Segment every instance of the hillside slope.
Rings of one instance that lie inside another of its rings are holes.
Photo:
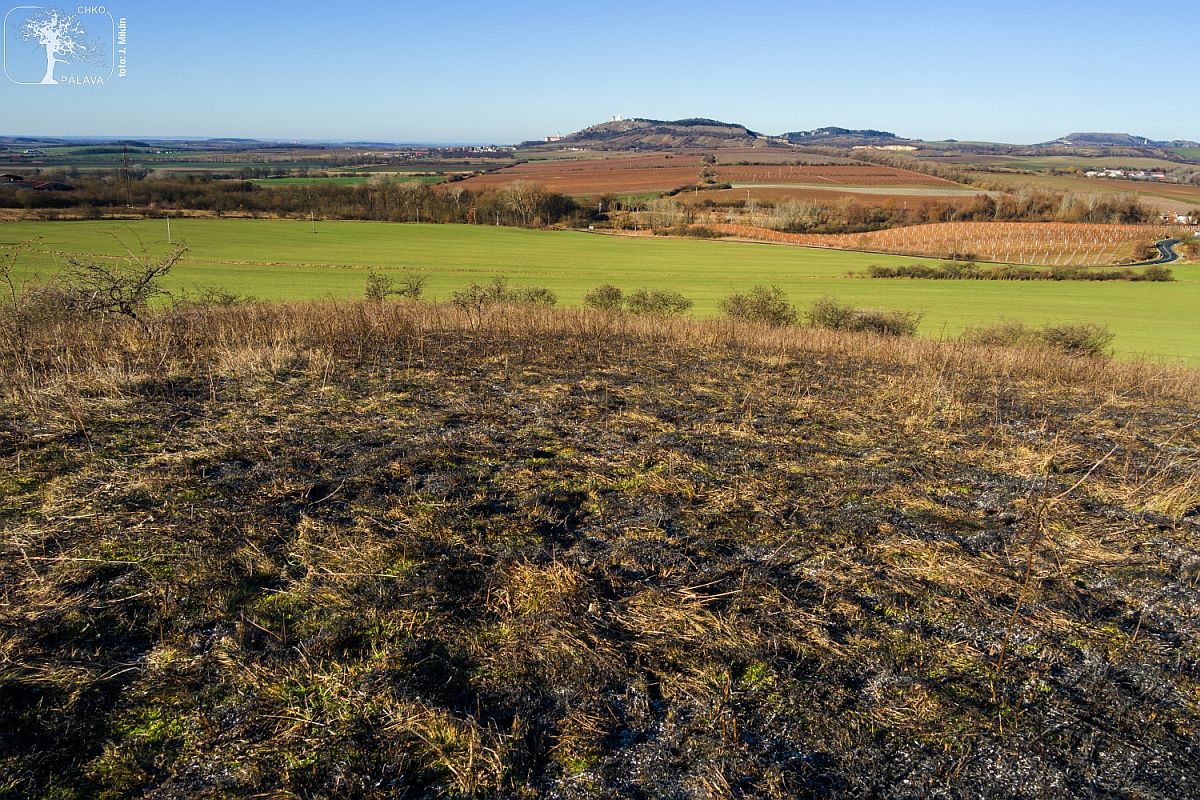
[[[20,337],[0,324],[0,797],[906,797],[1186,796],[1193,793],[1199,743],[1200,443],[1192,372],[910,342],[511,307],[467,315],[445,308],[400,303],[185,309],[144,322],[25,319]]]
[[[1200,147],[1197,142],[1186,140],[1158,141],[1151,140],[1145,137],[1121,133],[1076,132],[1048,143],[1053,145],[1114,147],[1139,148]]]
[[[721,122],[716,120],[696,118],[672,121],[644,119],[614,120],[592,126],[564,138],[555,144],[562,146],[573,145],[615,150],[661,150],[689,148],[755,147],[759,146],[786,145],[785,141],[756,132],[738,124]],[[533,145],[541,143],[525,143]]]
[[[836,127],[826,127],[812,130],[791,132],[781,135],[792,144],[806,144],[836,146],[875,145],[902,144],[911,141],[899,137],[893,132],[869,129],[861,130]]]

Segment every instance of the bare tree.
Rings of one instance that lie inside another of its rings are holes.
[[[54,72],[58,64],[80,62],[103,67],[104,52],[102,43],[95,40],[89,41],[83,25],[76,16],[58,9],[41,9],[31,15],[20,28],[21,40],[34,43],[45,50],[46,68],[41,84],[58,85]],[[62,56],[68,57],[73,60],[65,60]]]
[[[528,181],[517,181],[507,186],[503,191],[503,202],[510,210],[519,215],[524,226],[529,226],[531,218],[545,198],[545,190],[539,184]]]
[[[91,313],[121,314],[136,320],[152,298],[167,294],[159,282],[181,260],[187,248],[177,247],[165,256],[158,258],[152,256],[143,248],[138,254],[127,248],[127,256],[115,259],[93,256],[65,255],[65,259],[70,268],[67,274],[67,287],[71,294],[71,301],[79,311]]]
[[[422,199],[426,187],[418,181],[399,184],[399,190],[401,201],[407,214],[411,213],[415,221],[419,222],[420,218]]]

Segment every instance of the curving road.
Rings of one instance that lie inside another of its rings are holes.
[[[1172,263],[1180,258],[1179,254],[1174,250],[1174,246],[1180,243],[1181,239],[1173,238],[1156,242],[1155,246],[1160,253],[1160,257],[1154,260],[1141,262],[1136,266],[1145,266]]]

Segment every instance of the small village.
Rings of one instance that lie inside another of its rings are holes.
[[[1091,170],[1084,173],[1085,177],[1094,178],[1110,178],[1130,180],[1172,182],[1171,178],[1164,172],[1158,171],[1111,169]]]

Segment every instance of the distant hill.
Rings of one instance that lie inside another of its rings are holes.
[[[0,136],[0,147],[37,147],[56,146],[68,144],[67,140],[48,137],[16,136]]]
[[[849,129],[838,127],[825,127],[813,130],[784,133],[781,137],[794,144],[841,143],[851,140],[855,143],[877,143],[882,140],[893,141],[908,141],[891,132],[871,129]]]
[[[1052,145],[1087,147],[1123,147],[1127,148],[1200,147],[1195,141],[1182,140],[1160,141],[1125,133],[1077,132],[1046,143]]]
[[[835,126],[771,135],[752,130],[743,125],[705,118],[666,120],[643,118],[622,119],[616,118],[567,135],[522,143],[521,148],[539,147],[548,144],[610,150],[667,150],[687,148],[782,147],[793,145],[895,149],[913,149],[931,144],[920,139],[904,137],[892,131],[873,129],[853,129]],[[1197,142],[1185,140],[1161,141],[1126,133],[1078,132],[1038,145],[1006,145],[998,143],[972,142],[964,145],[972,150],[1001,149],[1005,152],[1032,151],[1069,147],[1082,151],[1091,149],[1108,151],[1119,149],[1131,155],[1144,154],[1179,160],[1169,153],[1160,152],[1174,148],[1200,147]],[[942,144],[956,143],[954,139]]]
[[[591,126],[580,131],[554,140],[555,144],[562,146],[574,145],[617,150],[663,150],[681,148],[722,148],[729,147],[784,146],[788,143],[781,138],[767,136],[739,124],[703,118],[693,118],[670,121],[639,118],[629,119],[617,119]],[[524,147],[541,145],[545,142],[532,141],[523,143]]]
[[[704,118],[692,118],[669,121],[643,118],[623,119],[618,118],[586,128],[568,136],[552,138],[546,141],[523,142],[522,147],[535,147],[550,144],[617,150],[665,150],[681,148],[705,148],[785,146],[792,144],[817,144],[837,146],[910,142],[889,131],[849,129],[831,126],[808,131],[798,131],[775,136],[752,130],[743,125]]]

